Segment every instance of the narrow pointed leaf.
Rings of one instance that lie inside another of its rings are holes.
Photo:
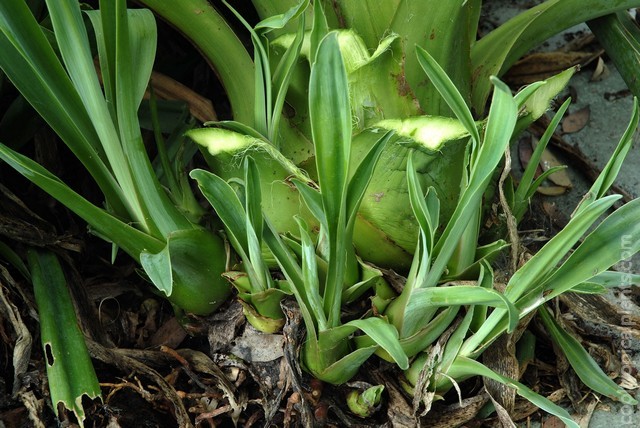
[[[326,319],[324,315],[322,301],[319,292],[320,288],[320,284],[318,276],[318,268],[316,260],[316,256],[315,247],[308,232],[308,226],[302,218],[297,217],[296,220],[299,226],[300,232],[302,256],[302,276],[308,303],[310,309],[315,316],[318,323],[318,328],[320,332],[327,328]]]
[[[327,223],[328,253],[329,268],[323,296],[325,312],[329,320],[329,326],[339,326],[341,296],[344,276],[346,251],[345,247],[346,207],[347,181],[351,143],[351,115],[347,77],[339,47],[336,33],[330,33],[322,41],[319,47],[316,60],[312,68],[309,89],[309,108],[312,133],[316,151],[316,164],[324,211]]]
[[[634,135],[638,127],[639,118],[638,103],[637,98],[634,98],[633,111],[629,124],[609,161],[592,186],[586,199],[582,201],[576,212],[579,212],[587,206],[591,202],[604,196],[613,184],[619,172],[623,162],[633,143],[634,139]]]
[[[190,177],[196,180],[202,193],[214,209],[219,217],[225,225],[230,238],[237,248],[238,251],[241,251],[248,255],[247,231],[245,220],[245,211],[236,193],[227,182],[206,170],[196,169],[190,172]]]
[[[366,319],[353,320],[345,324],[345,326],[354,326],[361,330],[390,355],[402,370],[407,369],[409,365],[407,356],[403,350],[398,339],[398,333],[396,329],[382,318],[375,317],[365,318]]]
[[[36,162],[0,144],[0,158],[9,164],[20,173],[83,219],[94,229],[95,233],[113,242],[137,260],[141,251],[159,252],[164,246],[163,242],[130,226],[102,209],[97,207],[75,192],[56,177]]]
[[[494,78],[495,90],[491,106],[483,143],[479,148],[477,155],[472,156],[472,166],[468,186],[462,194],[454,212],[439,240],[435,246],[434,251],[437,255],[429,275],[428,286],[432,286],[439,280],[458,244],[469,222],[479,209],[484,192],[509,143],[516,122],[517,108],[509,88],[503,83]]]
[[[428,52],[419,46],[416,46],[416,51],[418,62],[443,98],[472,137],[477,145],[480,141],[480,137],[471,112],[463,97],[443,69]]]
[[[591,279],[595,275],[605,271],[616,263],[639,252],[640,248],[640,199],[635,199],[617,210],[604,220],[593,232],[588,235],[580,245],[547,281],[545,285],[546,290],[552,290],[547,297],[548,300],[569,290],[575,285]]]
[[[450,286],[445,286],[426,288],[415,290],[409,303],[408,313],[414,312],[419,313],[423,308],[432,307],[471,305],[475,304],[492,306],[502,308],[506,310],[508,314],[509,324],[509,332],[513,331],[517,325],[519,318],[518,311],[512,303],[500,293],[494,290],[475,286],[452,285]],[[406,322],[412,323],[408,316]]]
[[[580,428],[580,425],[575,422],[567,411],[546,398],[536,393],[521,383],[507,377],[497,374],[479,362],[465,357],[458,357],[454,362],[449,373],[455,371],[456,375],[477,376],[481,376],[489,378],[515,389],[517,394],[529,401],[537,407],[546,412],[556,416],[570,428]]]
[[[591,389],[608,397],[630,405],[637,405],[638,401],[636,400],[613,381],[602,370],[587,351],[583,348],[579,341],[563,329],[554,319],[552,315],[548,312],[546,308],[542,308],[538,312],[547,330],[550,334],[553,340],[561,349],[574,370],[583,383]]]

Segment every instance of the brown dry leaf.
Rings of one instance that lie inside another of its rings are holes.
[[[183,342],[187,335],[186,331],[178,321],[176,317],[172,317],[160,326],[151,337],[149,341],[149,346],[154,347],[164,345],[170,348],[176,348]]]
[[[504,77],[504,80],[509,84],[515,86],[520,86],[530,84],[537,81],[544,80],[576,65],[584,66],[599,56],[601,52],[565,52],[556,51],[552,52],[547,52],[535,53],[526,56],[514,64]]]
[[[594,82],[602,80],[609,76],[610,72],[603,59],[600,56],[597,61],[596,67],[590,78],[590,81]]]
[[[521,138],[518,144],[518,149],[519,159],[521,163],[522,168],[526,169],[530,161],[532,154],[533,154],[532,139],[529,135],[528,137]],[[538,167],[535,176],[539,176],[542,172],[541,168]]]
[[[573,184],[565,169],[549,175],[548,180],[555,185],[551,186],[539,187],[537,192],[549,196],[555,196],[564,194],[566,190],[573,187]],[[523,168],[527,168],[531,158],[534,149],[538,142],[538,139],[524,138],[520,140],[518,147],[520,160]],[[542,172],[554,167],[563,165],[549,150],[545,150],[541,156],[541,160],[536,172],[535,177],[539,177]]]
[[[153,87],[155,94],[159,99],[172,100],[178,100],[185,101],[189,106],[191,114],[197,119],[202,122],[213,121],[217,121],[217,116],[213,108],[212,102],[208,99],[200,95],[179,82],[169,77],[153,70],[150,83]],[[147,91],[144,96],[145,100],[149,98],[149,92]]]
[[[583,108],[566,116],[562,123],[562,131],[565,133],[573,133],[577,132],[581,130],[585,127],[589,120],[590,116],[590,105]]]
[[[567,188],[566,187],[558,186],[542,186],[538,187],[536,191],[541,194],[547,196],[558,196],[562,195],[566,192]]]
[[[581,428],[589,428],[589,423],[596,408],[600,401],[592,395],[585,399],[586,402],[584,407],[586,412],[583,414],[572,414],[572,418],[579,424]]]
[[[552,173],[547,179],[557,186],[563,187],[567,189],[572,188],[573,184],[566,170],[565,169]],[[549,169],[563,165],[549,149],[545,149],[541,155],[540,166],[544,172],[549,170]]]
[[[542,426],[544,428],[563,428],[566,426],[565,425],[562,421],[562,420],[555,416],[552,416],[547,419],[543,421]]]
[[[183,101],[188,104],[191,115],[202,122],[217,121],[217,116],[212,104],[211,100],[202,96],[186,86],[170,77],[152,70],[150,84],[153,88],[155,95],[158,99],[174,101],[177,100]],[[96,57],[94,62],[95,70],[102,84],[102,77],[99,63]],[[150,91],[147,89],[144,94],[143,99],[150,99]]]

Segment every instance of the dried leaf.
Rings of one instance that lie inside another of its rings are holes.
[[[570,114],[563,120],[562,125],[562,129],[564,133],[573,133],[577,132],[581,130],[585,127],[589,120],[590,116],[590,108],[591,107],[587,106],[575,112]]]
[[[599,57],[597,62],[596,67],[590,78],[590,81],[594,82],[603,80],[604,79],[609,76],[610,72],[608,67],[606,65],[602,57]]]
[[[184,85],[169,77],[158,72],[153,71],[151,77],[151,83],[156,95],[159,99],[170,100],[178,100],[185,101],[189,106],[191,114],[200,121],[204,122],[211,121],[217,121],[217,115],[210,100],[200,95]],[[149,92],[147,91],[144,96],[145,100],[149,98]]]
[[[530,161],[533,151],[532,143],[532,139],[529,135],[529,137],[521,138],[518,144],[518,149],[519,159],[521,163],[523,170],[526,169]],[[534,177],[538,177],[542,173],[542,169],[538,168]]]
[[[542,154],[540,162],[540,166],[543,171],[547,171],[552,168],[564,165],[549,149],[545,149]],[[549,175],[548,180],[554,184],[566,188],[572,188],[573,184],[566,170],[561,170]]]
[[[566,187],[558,186],[540,186],[536,191],[541,194],[547,196],[558,196],[562,195],[566,192],[567,188]]]
[[[551,416],[542,423],[542,427],[545,428],[561,428],[565,427],[565,424],[559,418],[555,416]]]
[[[176,317],[172,317],[163,324],[152,336],[149,341],[149,346],[154,347],[162,345],[168,346],[170,348],[176,348],[183,342],[187,335],[186,331],[178,321]]]
[[[504,78],[507,83],[513,86],[520,86],[546,79],[559,73],[573,66],[578,65],[583,66],[589,63],[599,56],[602,52],[565,52],[556,51],[548,52],[534,53],[524,57],[513,65]]]
[[[243,335],[235,339],[235,344],[231,349],[231,353],[244,360],[250,362],[266,362],[276,360],[284,355],[283,347],[285,338],[281,335],[260,333],[248,324]]]

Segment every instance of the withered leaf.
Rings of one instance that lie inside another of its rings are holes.
[[[581,130],[585,127],[589,120],[590,116],[590,108],[591,107],[587,106],[575,112],[568,115],[562,122],[562,131],[565,133],[573,133],[577,132]]]
[[[546,147],[541,156],[540,165],[543,171],[546,171],[552,168],[563,165],[563,163],[555,157],[556,156]],[[554,184],[566,188],[572,188],[573,184],[566,170],[566,168],[549,175],[548,180]]]
[[[599,57],[597,62],[596,67],[591,76],[590,81],[594,82],[602,80],[609,76],[610,72],[603,59]]]
[[[504,77],[505,82],[513,86],[520,86],[530,84],[537,81],[544,80],[576,65],[584,66],[598,57],[601,54],[597,52],[565,52],[556,51],[552,52],[543,52],[530,54],[524,57],[514,64]]]
[[[559,196],[565,193],[567,189],[566,187],[558,186],[542,186],[542,185],[536,189],[537,192],[546,196]]]

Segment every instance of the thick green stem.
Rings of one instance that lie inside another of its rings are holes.
[[[613,61],[628,87],[636,97],[640,97],[640,82],[638,79],[638,70],[640,67],[640,29],[627,12],[617,12],[619,13],[609,15],[587,22],[588,26],[597,38],[599,42],[605,49],[608,55]]]
[[[199,49],[218,75],[229,97],[234,119],[247,125],[253,126],[254,116],[254,66],[253,61],[240,40],[215,8],[206,0],[181,0],[178,6],[174,1],[162,0],[139,0],[139,2],[148,7],[180,31]]]

